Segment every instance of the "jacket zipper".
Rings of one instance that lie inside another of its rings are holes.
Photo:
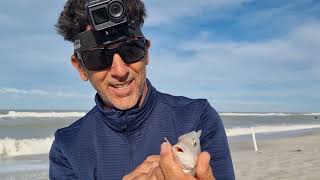
[[[129,171],[130,173],[133,169],[133,152],[131,139],[128,132],[127,128],[128,124],[128,114],[129,113],[125,112],[125,119],[126,123],[123,128],[123,131],[125,131],[127,138],[128,142],[129,156]]]

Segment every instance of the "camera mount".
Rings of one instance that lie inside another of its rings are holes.
[[[81,32],[73,37],[74,47],[75,51],[78,52],[100,46],[105,46],[113,42],[130,37],[143,37],[140,26],[137,22],[133,20],[129,22],[127,15],[127,0],[88,0],[85,6],[87,18],[89,18],[92,29],[88,31]]]

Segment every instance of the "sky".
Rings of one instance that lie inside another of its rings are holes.
[[[252,0],[186,0],[182,1],[172,0],[144,0],[148,16],[145,21],[143,31],[146,37],[151,40],[152,46],[150,50],[150,63],[147,67],[147,77],[158,91],[193,98],[206,98],[218,112],[320,112],[320,0],[270,0],[266,1]],[[0,109],[14,109],[79,110],[90,110],[94,105],[94,91],[89,82],[81,81],[76,71],[70,63],[70,57],[73,52],[73,46],[56,33],[54,26],[66,0],[45,1],[35,0],[11,0],[2,2],[0,9],[0,52],[1,56],[0,65]]]

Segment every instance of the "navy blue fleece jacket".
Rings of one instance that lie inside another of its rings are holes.
[[[50,162],[50,168],[49,173],[50,179],[65,180],[75,179],[88,180],[118,180],[130,172],[145,160],[148,155],[160,155],[160,146],[166,136],[172,144],[176,144],[179,136],[194,130],[202,130],[201,141],[201,149],[210,153],[212,158],[210,162],[214,175],[217,180],[234,180],[234,174],[231,157],[225,132],[222,122],[218,114],[209,104],[207,100],[199,99],[195,100],[179,96],[173,96],[159,92],[147,80],[148,90],[147,95],[141,107],[134,108],[126,111],[122,111],[114,109],[108,110],[103,109],[103,104],[101,99],[97,94],[95,100],[97,105],[83,117],[68,127],[57,130],[55,134],[55,139],[52,145],[49,156]]]

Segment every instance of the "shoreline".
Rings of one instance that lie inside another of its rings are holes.
[[[258,147],[261,153],[256,152],[255,153],[251,135],[228,137],[235,175],[237,180],[254,180],[261,179],[266,180],[271,179],[280,180],[304,179],[313,180],[318,180],[320,176],[320,131],[319,127],[314,129],[284,132],[270,133],[265,134],[261,133],[256,134]],[[4,168],[8,165],[13,165],[12,170],[15,168],[14,172],[10,171],[6,172],[7,171],[0,172],[1,177],[4,179],[46,179],[48,173],[47,169],[41,169],[48,165],[48,161],[47,154],[41,154],[43,155],[23,156],[0,159],[0,167]],[[17,167],[13,167],[15,162],[20,162]],[[27,166],[30,162],[32,166]],[[41,168],[37,169],[40,164]]]

